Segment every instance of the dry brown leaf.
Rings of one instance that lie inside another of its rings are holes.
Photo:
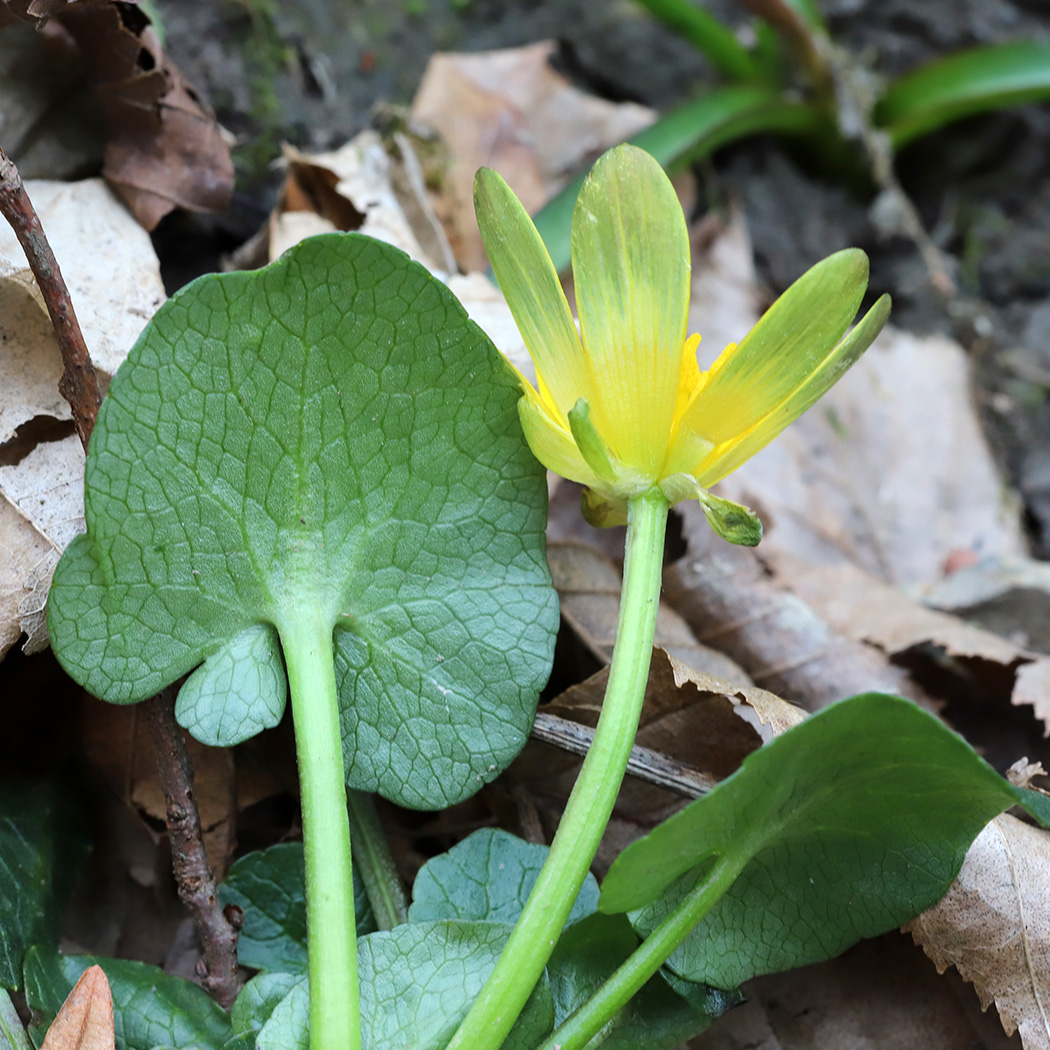
[[[971,846],[959,876],[943,899],[906,927],[941,972],[954,964],[965,980],[972,982],[984,1009],[994,1000],[1007,1034],[1019,1031],[1025,1050],[1050,1050],[1050,832],[1032,827],[1006,814],[992,821]]]
[[[558,45],[548,40],[524,47],[479,54],[436,53],[429,61],[411,110],[412,121],[440,134],[449,148],[450,161],[437,209],[445,224],[457,259],[466,270],[483,270],[486,263],[473,212],[473,177],[480,166],[494,167],[505,177],[529,211],[535,211],[563,186],[572,174],[601,151],[640,131],[655,119],[654,111],[632,103],[615,104],[584,94],[551,68],[549,60]]]
[[[106,976],[100,966],[94,965],[85,970],[67,997],[47,1032],[41,1050],[115,1050],[115,1036],[112,994]]]
[[[757,683],[789,701],[812,711],[844,697],[875,690],[906,696],[927,707],[934,706],[930,698],[910,678],[904,669],[893,665],[884,654],[838,630],[800,597],[777,583],[754,550],[731,546],[714,536],[697,504],[678,505],[687,546],[686,555],[666,568],[664,575],[665,596],[703,643],[717,647],[739,663]]]
[[[855,566],[815,569],[788,558],[775,559],[776,578],[816,611],[836,631],[849,638],[877,647],[892,657],[931,646],[964,667],[979,681],[985,681],[988,695],[1005,692],[1015,706],[1031,705],[1050,736],[1050,658],[1026,651],[1009,640],[913,602],[900,591],[872,577]]]
[[[7,223],[0,223],[0,366],[0,657],[25,633],[27,652],[37,651],[48,644],[42,609],[55,562],[67,543],[82,527],[83,452],[72,432],[68,404],[58,395],[57,384],[62,371],[61,357],[49,317],[20,246]],[[149,237],[100,179],[75,183],[31,182],[26,185],[60,264],[103,390],[150,317],[165,299],[158,264]],[[26,432],[42,438],[36,446]]]
[[[177,207],[200,211],[224,211],[232,193],[234,172],[229,148],[209,108],[164,53],[146,14],[135,4],[97,1],[68,4],[58,11],[44,10],[53,17],[42,31],[74,41],[88,69],[88,80],[98,97],[110,127],[105,153],[104,174],[145,228],[151,231],[165,214]]]

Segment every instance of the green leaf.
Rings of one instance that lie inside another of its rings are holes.
[[[667,962],[686,979],[731,989],[750,977],[832,957],[856,941],[900,925],[941,898],[957,874],[970,843],[987,821],[1018,800],[1018,792],[993,771],[962,739],[909,701],[880,694],[865,694],[828,707],[749,756],[733,776],[625,850],[614,863],[602,887],[601,911],[641,910],[631,916],[636,928],[646,936],[703,880],[714,861],[740,874]]]
[[[627,140],[651,154],[661,165],[672,171],[707,156],[723,146],[753,134],[768,132],[787,134],[811,134],[823,127],[824,118],[814,107],[788,100],[778,89],[758,86],[717,87],[699,98],[665,114],[650,126]],[[567,184],[564,189],[534,216],[535,225],[558,272],[564,271],[570,263],[571,220],[579,192],[588,173],[584,171]]]
[[[231,1010],[231,1021],[233,1030],[238,1036],[247,1033],[257,1033],[269,1019],[277,1006],[288,994],[294,986],[302,981],[303,977],[290,973],[275,972],[261,974],[247,982],[238,995]]]
[[[73,801],[51,790],[29,789],[25,785],[0,787],[0,988],[21,988],[23,956],[32,943],[58,943],[58,926],[68,893],[72,889],[85,848],[82,815]]]
[[[362,1046],[380,1049],[411,1046],[412,1050],[443,1050],[483,985],[512,929],[503,923],[450,921],[403,925],[358,939],[358,958],[361,987]],[[307,1050],[308,984],[302,978],[274,1010],[258,1035],[257,1050]],[[529,1050],[552,1029],[554,1010],[549,987],[545,978],[530,998],[504,1046],[504,1050]]]
[[[1050,98],[1050,39],[1027,39],[979,47],[955,53],[924,65],[892,82],[876,106],[874,113],[876,121],[888,131],[896,149],[918,137],[953,121],[982,112]]]
[[[611,1029],[603,1028],[602,1050],[671,1050],[709,1026],[713,1020],[744,999],[742,994],[717,992],[705,986],[676,982],[686,993],[678,994],[661,974],[656,974],[611,1022]],[[560,1024],[589,999],[638,946],[638,938],[625,917],[596,914],[587,917],[564,933],[548,963],[548,975],[555,1006],[556,1024]]]
[[[413,888],[413,902],[409,910],[409,921],[415,923],[446,919],[495,921],[510,924],[516,922],[533,887],[548,853],[548,847],[526,842],[505,831],[497,829],[479,829],[444,854],[430,859],[418,873]],[[598,899],[598,885],[592,874],[588,874],[569,916],[568,926],[595,911]]]
[[[10,996],[6,991],[0,990],[0,1050],[32,1050],[32,1045]]]
[[[201,1048],[205,1050],[219,1050],[233,1034],[228,1016],[200,987],[182,978],[170,976],[157,967],[138,962],[89,956],[61,956],[53,949],[38,945],[27,952],[25,966],[25,995],[36,1019],[31,1032],[41,1038],[75,983],[89,966],[97,964],[104,970],[113,994],[116,1043],[119,1050],[152,1050],[156,1047]]]
[[[242,910],[244,923],[238,939],[238,958],[241,964],[260,970],[290,974],[306,973],[307,966],[307,930],[303,847],[301,843],[283,843],[244,856],[234,863],[218,891],[223,906],[233,904]],[[363,934],[375,929],[375,922],[356,869],[353,875],[357,932]]]
[[[462,799],[499,773],[524,745],[552,656],[558,609],[544,558],[545,479],[522,436],[517,417],[518,380],[444,285],[398,250],[360,235],[332,234],[304,242],[261,271],[204,276],[172,297],[152,320],[114,380],[94,431],[86,467],[86,536],[76,538],[59,562],[47,608],[53,648],[66,670],[90,691],[112,702],[137,702],[195,668],[179,714],[209,743],[233,743],[279,718],[285,689],[280,650],[308,611],[333,626],[348,784],[414,807],[440,807]]]

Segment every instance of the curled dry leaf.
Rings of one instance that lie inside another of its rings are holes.
[[[69,540],[82,528],[83,451],[72,431],[69,408],[56,389],[62,370],[61,356],[47,312],[15,233],[0,222],[0,339],[5,351],[0,357],[0,657],[25,633],[27,652],[37,651],[48,644],[42,609],[55,562]],[[103,390],[145,324],[165,298],[157,259],[148,236],[100,179],[74,183],[32,182],[26,184],[62,270]]]
[[[109,983],[101,967],[94,965],[85,970],[69,994],[47,1032],[40,1050],[114,1050],[115,1040],[113,1002]]]
[[[954,964],[965,980],[972,982],[984,1008],[994,1000],[1007,1035],[1018,1029],[1025,1050],[1050,1050],[1050,894],[1050,832],[1033,827],[1005,814],[990,823],[972,845],[957,880],[939,903],[905,927],[942,972]]]
[[[412,121],[440,134],[449,148],[450,161],[435,209],[445,223],[457,259],[466,270],[484,270],[486,263],[473,211],[473,178],[478,167],[489,166],[499,170],[531,213],[540,207],[563,186],[571,175],[602,151],[640,131],[656,119],[653,110],[631,103],[615,104],[582,93],[551,68],[549,61],[557,46],[552,40],[521,47],[479,54],[437,53],[430,58],[411,110]]]

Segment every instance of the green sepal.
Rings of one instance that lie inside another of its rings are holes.
[[[581,496],[581,511],[586,521],[595,528],[606,528],[627,525],[627,499],[615,499],[604,496],[584,486]]]
[[[581,396],[568,414],[568,420],[573,437],[586,463],[602,481],[614,482],[618,476],[608,449],[592,423],[590,416],[590,406],[587,400]]]
[[[717,535],[732,544],[751,547],[757,546],[761,541],[763,533],[762,522],[756,513],[746,506],[724,498],[716,496],[702,489],[698,499],[708,522]]]

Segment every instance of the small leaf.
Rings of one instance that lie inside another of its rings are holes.
[[[274,723],[284,702],[282,653],[308,610],[332,626],[347,784],[422,809],[459,802],[497,775],[524,745],[552,656],[558,609],[544,560],[546,482],[522,435],[516,406],[521,392],[516,377],[448,289],[399,250],[356,234],[330,234],[303,242],[260,271],[203,276],[172,297],[153,318],[114,379],[92,436],[85,473],[86,534],[72,541],[59,563],[47,605],[53,651],[73,678],[111,703],[136,702],[199,667],[179,712],[204,740],[233,742]]]
[[[537,878],[548,853],[548,847],[526,842],[500,829],[479,829],[447,852],[429,860],[418,873],[413,888],[413,902],[409,910],[409,921],[415,923],[446,919],[495,921],[510,924],[516,922]],[[598,884],[589,873],[569,915],[569,925],[592,913],[597,906]]]
[[[218,891],[223,905],[234,904],[243,911],[243,924],[238,941],[238,959],[244,966],[277,973],[303,974],[307,968],[305,877],[303,847],[301,843],[283,843],[246,855],[235,862]],[[354,875],[355,907],[358,934],[374,931],[375,923],[356,869]]]
[[[62,956],[50,948],[38,945],[27,952],[24,972],[26,1001],[43,1027],[51,1022],[74,984],[89,967],[98,964],[104,970],[112,991],[116,1042],[124,1050],[153,1050],[158,1047],[199,1048],[203,1050],[219,1050],[233,1034],[228,1016],[200,987],[184,979],[168,975],[157,967],[134,961],[82,956]]]
[[[996,774],[961,738],[909,701],[880,694],[866,694],[830,706],[747,757],[737,773],[627,849],[617,859],[603,884],[600,908],[607,913],[642,908],[631,919],[645,936],[702,880],[714,860],[739,873],[735,881],[667,962],[684,978],[728,989],[757,974],[772,972],[832,957],[858,940],[900,925],[941,898],[958,872],[970,843],[987,821],[1017,800],[1017,791]]]
[[[35,942],[57,943],[58,925],[67,894],[79,869],[79,861],[84,849],[83,825],[72,802],[51,791],[28,790],[24,787],[0,787],[0,988],[20,988],[24,953]]]
[[[23,1026],[17,1010],[9,995],[6,991],[0,990],[0,1050],[33,1050],[33,1046]]]
[[[74,985],[47,1032],[41,1050],[115,1050],[113,999],[107,979],[101,967],[96,964],[87,968]]]
[[[373,933],[358,940],[358,958],[361,993],[362,1046],[379,1049],[411,1046],[411,1050],[443,1050],[481,989],[512,929],[502,923],[450,921],[400,925],[392,930]],[[259,1032],[256,1050],[308,1050],[307,1024],[309,1009],[309,991],[305,977],[281,1000]],[[529,1050],[552,1029],[554,1009],[546,977],[534,991],[502,1050]]]
[[[238,1035],[257,1033],[269,1019],[277,1006],[288,994],[295,985],[304,979],[299,976],[287,973],[274,972],[260,974],[248,982],[240,992],[232,1007],[231,1020],[234,1032]]]
[[[741,993],[717,993],[703,986],[677,981],[687,995],[678,994],[661,974],[656,974],[611,1022],[611,1028],[603,1028],[602,1050],[671,1050],[708,1027],[713,1020],[744,999]],[[548,975],[555,1006],[556,1024],[560,1024],[589,999],[638,946],[638,938],[625,917],[596,914],[587,917],[564,933],[548,963]]]

